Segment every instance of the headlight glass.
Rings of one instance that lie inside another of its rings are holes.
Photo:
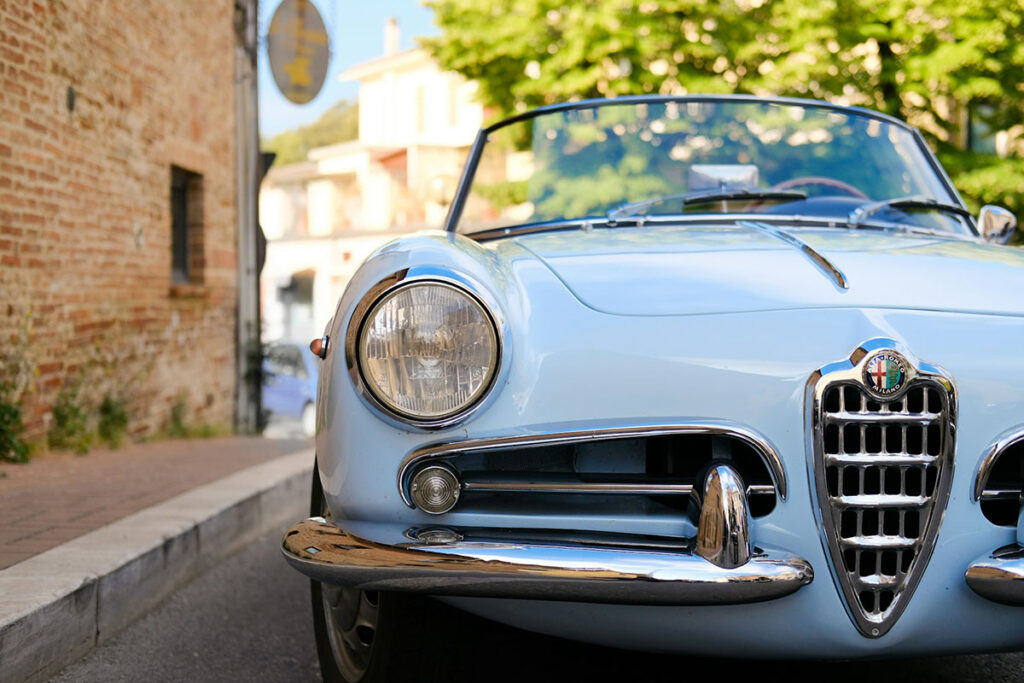
[[[492,319],[477,300],[460,288],[440,282],[420,282],[401,287],[387,294],[372,307],[365,319],[359,341],[359,361],[362,374],[370,390],[381,403],[401,416],[422,420],[439,419],[455,415],[472,406],[486,391],[496,370],[498,354],[498,339]]]

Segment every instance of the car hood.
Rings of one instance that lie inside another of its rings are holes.
[[[660,227],[601,229],[516,236],[516,242],[544,262],[584,305],[599,311],[622,315],[681,315],[824,307],[865,307],[1024,315],[1024,250],[953,238],[866,229],[788,229],[780,236],[745,225],[718,227]],[[840,286],[834,275],[798,244],[785,240],[787,235],[796,237],[844,275],[847,287]]]

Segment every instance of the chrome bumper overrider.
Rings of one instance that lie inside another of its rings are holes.
[[[979,595],[995,602],[1017,606],[1024,606],[1024,548],[1017,544],[1013,544],[994,551],[991,555],[978,559],[969,566],[965,577],[968,585]]]
[[[748,561],[732,569],[719,566],[695,553],[692,541],[607,534],[578,534],[517,530],[429,528],[406,532],[407,543],[387,544],[360,538],[319,517],[297,523],[285,534],[282,550],[287,561],[297,570],[318,581],[368,590],[401,591],[440,595],[663,605],[713,605],[762,601],[787,596],[813,580],[813,570],[805,560],[784,552],[755,548]]]

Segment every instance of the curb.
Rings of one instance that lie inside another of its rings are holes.
[[[251,539],[277,526],[284,532],[287,525],[307,516],[314,450],[309,448],[241,471],[141,511],[0,571],[0,681],[42,682],[117,633],[186,582]]]

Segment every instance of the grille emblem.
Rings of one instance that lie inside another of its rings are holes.
[[[905,609],[931,558],[952,480],[956,409],[955,387],[949,375],[936,366],[912,361],[896,350],[897,342],[878,338],[862,345],[848,359],[827,366],[814,373],[808,383],[811,436],[810,464],[816,492],[818,520],[833,576],[851,619],[865,637],[880,637],[890,630]]]
[[[865,384],[875,395],[882,397],[894,396],[905,386],[907,377],[906,362],[900,355],[888,352],[874,354],[866,363],[864,372]]]

